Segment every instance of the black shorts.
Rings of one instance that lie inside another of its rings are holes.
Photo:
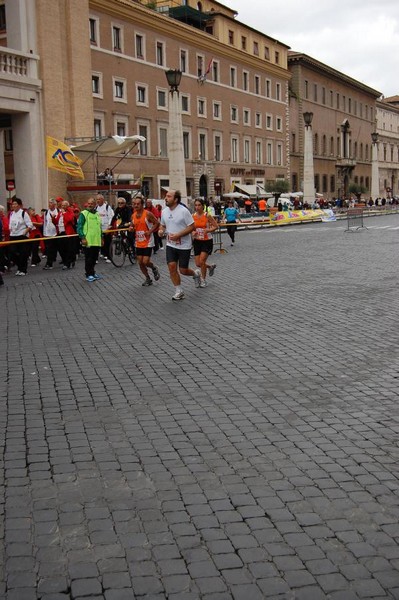
[[[153,248],[151,247],[140,248],[136,247],[136,256],[146,256],[150,257],[152,253]]]
[[[201,254],[202,253],[206,253],[211,256],[213,249],[213,239],[207,240],[196,240],[196,238],[193,242],[194,251],[194,255],[197,256]]]
[[[178,249],[174,247],[167,245],[166,248],[166,257],[167,263],[178,263],[179,267],[184,269],[188,268],[190,259],[191,249]]]

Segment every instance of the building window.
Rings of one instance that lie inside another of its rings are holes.
[[[333,108],[333,100],[334,94],[332,90],[330,90],[330,107]]]
[[[92,93],[95,95],[100,95],[101,91],[100,82],[100,76],[96,75],[92,75]]]
[[[265,46],[264,49],[264,56],[265,60],[270,60],[270,51],[268,46]]]
[[[95,44],[97,44],[97,19],[91,18],[89,20],[89,29],[90,43]],[[1,9],[2,8],[5,12],[5,5],[2,5]],[[0,27],[0,29],[5,29],[5,27]],[[4,24],[5,26],[5,22],[4,20]]]
[[[317,102],[318,100],[318,89],[317,84],[314,84],[314,102]]]
[[[309,84],[307,80],[304,80],[304,95],[305,99],[308,99],[309,89]]]
[[[161,42],[157,42],[156,45],[156,64],[160,66],[164,66],[164,44]]]
[[[342,109],[345,113],[346,109],[346,97],[344,94],[342,97]]]
[[[276,100],[280,101],[281,99],[281,85],[280,83],[276,83]]]
[[[236,123],[238,123],[238,111],[236,106],[231,106],[231,122]]]
[[[185,50],[181,50],[180,53],[180,70],[183,72],[181,73],[186,73],[187,71],[187,51]]]
[[[281,117],[277,117],[276,120],[276,130],[281,132],[282,130],[282,119]]]
[[[199,98],[198,101],[198,116],[202,117],[206,117],[206,100],[202,98]]]
[[[325,87],[322,87],[322,102],[324,106],[326,103],[326,91]]]
[[[115,26],[112,27],[112,31],[113,47],[114,51],[121,52],[122,50],[122,33],[120,28]]]
[[[326,135],[323,135],[322,142],[322,152],[323,156],[326,156],[327,152],[327,139]]]
[[[138,34],[136,34],[135,38],[135,42],[136,58],[143,59],[144,59],[144,39],[142,35]]]
[[[207,159],[207,154],[206,149],[207,151],[206,138],[206,134],[204,133],[200,133],[199,136],[199,157],[202,161]]]
[[[250,161],[250,140],[246,139],[244,141],[244,161],[245,163],[249,163]]]
[[[4,129],[4,148],[6,152],[10,152],[13,151],[13,140],[12,129],[10,128],[6,128],[8,129]]]
[[[266,129],[271,130],[273,129],[272,122],[272,115],[266,115]]]
[[[189,107],[190,109],[189,102],[189,97],[186,95],[182,95],[181,98],[181,109],[183,113],[189,113]]]
[[[232,162],[237,163],[239,159],[238,156],[238,138],[234,137],[231,140],[231,154]]]
[[[247,126],[251,125],[250,124],[250,113],[249,109],[243,109],[243,124]]]
[[[277,162],[278,166],[281,166],[283,163],[283,148],[281,144],[277,144]]]
[[[137,104],[147,105],[147,90],[146,86],[142,85],[138,85],[137,88]]]
[[[255,127],[260,128],[262,127],[262,120],[261,113],[257,112],[255,114]]]
[[[190,136],[189,132],[183,132],[183,143],[184,157],[185,159],[189,159],[190,157]]]
[[[260,93],[260,77],[256,75],[255,74],[254,81],[254,90],[255,94],[259,95]]]
[[[102,123],[101,119],[94,119],[94,137],[97,138],[101,138],[102,136]]]
[[[266,97],[269,98],[271,97],[271,80],[267,79],[266,80]]]
[[[351,98],[348,98],[348,111],[350,115],[352,111],[352,102]]]
[[[157,108],[160,109],[166,109],[167,105],[167,94],[166,90],[157,89]]]
[[[167,143],[167,129],[165,128],[161,128],[160,126],[159,131],[159,156],[162,157],[166,157],[168,156]]]
[[[126,124],[125,122],[117,121],[116,126],[116,135],[123,137],[126,136]]]
[[[291,152],[296,152],[296,134],[294,133],[292,133],[291,138]]]
[[[200,77],[204,74],[204,57],[201,55],[197,55],[197,76]]]
[[[280,60],[280,53],[277,51],[275,51],[275,64],[279,64]]]
[[[125,102],[127,101],[126,96],[126,89],[125,82],[124,80],[114,79],[114,101],[121,101]]]
[[[221,136],[219,135],[215,135],[214,140],[214,160],[217,161],[221,161]]]
[[[221,103],[217,101],[214,101],[213,104],[213,118],[217,120],[221,120]]]
[[[334,193],[335,191],[335,177],[336,176],[332,175],[330,177],[330,193]]]
[[[267,163],[268,165],[272,165],[273,163],[273,150],[272,143],[268,142],[267,145]]]
[[[236,68],[234,67],[230,67],[230,86],[232,87],[236,87]]]
[[[340,108],[340,95],[337,91],[336,96],[336,109],[339,110]]]
[[[328,179],[327,175],[324,174],[322,177],[322,192],[324,193],[328,192]]]
[[[139,151],[141,156],[146,156],[148,153],[148,147],[147,143],[148,135],[148,129],[146,125],[139,125],[138,132],[139,135],[144,137],[145,139],[144,141],[140,141],[139,146]]]
[[[262,164],[262,142],[260,141],[256,141],[256,164]]]
[[[213,59],[212,66],[212,77],[214,82],[218,82],[219,80],[219,62],[214,60]]]
[[[253,53],[255,56],[259,56],[259,45],[257,41],[254,41],[253,44]]]
[[[242,50],[246,50],[247,46],[247,38],[244,36],[242,36],[241,39],[241,48]]]
[[[234,45],[234,32],[231,30],[229,30],[228,33],[228,40],[230,45]]]
[[[243,71],[243,89],[244,91],[248,91],[249,74],[247,71]]]

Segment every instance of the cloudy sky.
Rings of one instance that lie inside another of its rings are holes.
[[[297,0],[280,0],[274,2],[262,0],[225,0],[225,4],[237,11],[239,20],[290,46],[292,50],[303,52],[328,65],[379,91],[386,97],[399,94],[399,0],[393,0]]]

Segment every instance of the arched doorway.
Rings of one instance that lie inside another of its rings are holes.
[[[207,198],[208,196],[208,184],[207,179],[205,175],[201,175],[199,182],[199,193],[200,197]]]

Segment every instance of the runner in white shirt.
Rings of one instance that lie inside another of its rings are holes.
[[[193,217],[187,208],[181,205],[181,195],[180,191],[174,190],[169,190],[166,195],[165,199],[166,207],[163,209],[161,217],[161,225],[158,231],[160,237],[166,236],[166,255],[167,263],[171,280],[175,287],[175,293],[171,300],[178,301],[184,299],[184,293],[181,286],[181,275],[193,277],[196,287],[199,287],[201,274],[199,269],[194,270],[189,267],[189,263],[192,244],[192,240],[191,233],[195,228]]]
[[[29,252],[28,242],[23,241],[29,236],[30,229],[34,229],[27,210],[22,209],[22,201],[18,198],[14,198],[11,205],[12,210],[9,217],[10,237],[10,241],[18,242],[9,246],[10,260],[17,266],[16,276],[25,276],[27,273],[27,268]]]
[[[104,200],[104,196],[101,194],[96,195],[96,210],[101,217],[102,231],[103,232],[111,228],[111,223],[114,216],[114,211],[110,205]],[[100,256],[105,258],[105,262],[111,263],[109,256],[109,251],[112,238],[112,233],[103,234],[103,245],[102,250]]]

